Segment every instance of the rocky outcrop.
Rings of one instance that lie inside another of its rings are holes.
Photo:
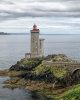
[[[21,61],[18,61],[14,66],[13,64],[7,72],[7,74],[5,74],[4,70],[3,72],[0,72],[0,75],[3,74],[10,76],[11,77],[16,77],[27,80],[35,81],[44,82],[50,84],[50,83],[55,85],[53,86],[56,87],[66,87],[71,86],[71,85],[80,83],[80,70],[77,70],[72,73],[69,69],[73,69],[75,68],[74,63],[78,63],[77,62],[69,58],[66,55],[60,54],[56,55],[50,55],[46,57],[42,58],[26,59],[21,59]],[[79,66],[79,63],[78,64]]]
[[[80,63],[77,62],[67,57],[67,56],[63,54],[60,54],[56,55],[50,55],[46,57],[42,58],[28,59],[22,59],[19,61],[14,65],[12,65],[9,69],[9,70],[0,71],[0,75],[3,76],[8,76],[11,78],[7,80],[3,83],[5,84],[4,88],[7,87],[7,88],[11,88],[11,89],[23,87],[23,88],[28,89],[32,91],[39,91],[43,94],[52,98],[56,95],[57,95],[61,96],[59,95],[65,92],[64,91],[68,90],[71,87],[76,84],[80,84],[80,71],[79,66],[80,68]],[[58,100],[63,100],[61,99],[55,99]],[[69,90],[68,94],[70,92]],[[80,94],[79,92],[78,94]],[[72,93],[71,94],[72,96]],[[61,97],[62,99],[62,96]]]

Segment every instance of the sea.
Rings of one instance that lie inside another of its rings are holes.
[[[16,62],[25,57],[25,53],[29,53],[30,51],[30,35],[0,35],[0,70],[8,69],[9,68],[16,63]],[[45,39],[44,44],[44,54],[45,56],[53,54],[65,54],[72,59],[76,60],[76,61],[80,62],[80,36],[78,33],[77,35],[71,34],[56,34],[52,35],[46,34],[41,34],[40,37],[41,38]],[[0,100],[48,100],[45,97],[36,92],[29,91],[29,90],[22,89],[16,88],[18,89],[13,89],[3,88],[3,81],[4,81],[9,78],[7,77],[0,77]]]

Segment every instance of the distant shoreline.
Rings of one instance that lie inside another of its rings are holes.
[[[0,33],[0,35],[31,35],[28,33]],[[42,35],[80,35],[80,34],[39,34]]]

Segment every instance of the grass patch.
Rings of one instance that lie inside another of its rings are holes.
[[[34,74],[35,72],[37,76],[38,75],[41,74],[47,71],[51,71],[49,72],[53,73],[54,76],[58,78],[60,78],[67,74],[67,70],[65,69],[61,66],[62,67],[58,66],[52,66],[41,64],[33,70]]]
[[[79,84],[77,85],[76,85],[72,87],[61,95],[58,99],[57,97],[56,100],[80,100],[80,84]]]
[[[29,59],[30,60],[26,59],[22,59],[19,64],[21,65],[28,66],[33,65],[31,64],[36,64],[40,61]]]
[[[57,54],[59,55],[54,55],[52,58],[53,62],[71,62],[72,60],[65,55],[63,54]]]

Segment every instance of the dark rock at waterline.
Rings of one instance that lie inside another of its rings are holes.
[[[12,71],[12,70],[21,71],[26,71],[24,70],[30,71],[34,68],[38,66],[40,63],[41,65],[42,60],[36,59],[34,59],[31,63],[31,59],[30,61],[28,60],[29,61],[26,60],[27,63],[25,65],[23,62],[19,62],[18,60],[17,64],[11,66],[9,70]]]
[[[29,65],[25,66],[22,66],[18,64],[14,64],[16,65],[12,65],[9,70],[11,71],[14,70],[19,71],[23,71],[28,70],[28,71],[32,70],[35,66],[36,65],[32,65],[28,66]]]
[[[18,71],[23,70],[24,70],[24,67],[19,65],[20,64],[14,64],[16,65],[12,65],[9,70],[11,71],[14,70]]]

